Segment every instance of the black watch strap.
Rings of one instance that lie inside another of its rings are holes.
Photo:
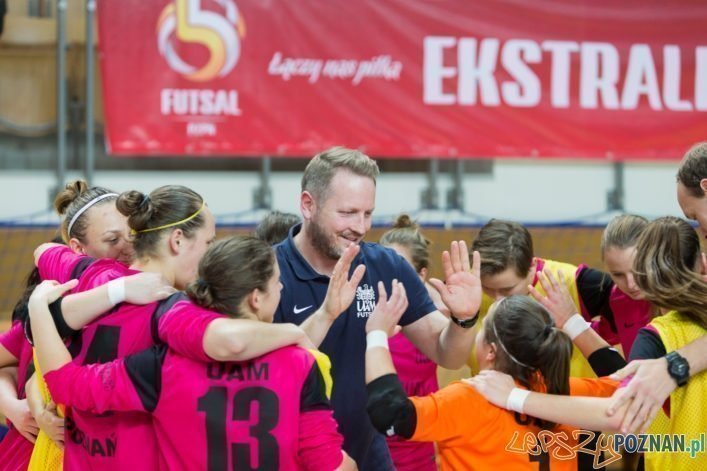
[[[476,313],[473,317],[461,320],[456,317],[452,314],[450,314],[450,317],[453,322],[464,329],[468,329],[474,326],[478,322],[479,313]]]
[[[679,386],[683,386],[688,382],[689,376],[689,364],[685,358],[675,351],[672,351],[665,356],[668,364],[668,371],[670,375],[676,382]]]

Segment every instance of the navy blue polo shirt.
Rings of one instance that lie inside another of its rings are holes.
[[[391,249],[372,243],[361,243],[361,250],[352,264],[351,271],[360,264],[366,265],[366,272],[358,287],[354,300],[349,308],[331,326],[319,349],[331,358],[333,383],[332,400],[334,415],[344,439],[344,449],[357,463],[360,469],[380,470],[393,469],[384,437],[373,428],[366,411],[367,394],[365,387],[365,357],[366,341],[365,324],[378,299],[377,286],[381,280],[390,294],[392,280],[397,279],[404,284],[409,301],[409,305],[400,322],[403,327],[436,310],[435,306],[420,278],[408,262]],[[300,224],[292,228],[287,239],[275,247],[281,274],[280,278],[283,285],[280,303],[274,317],[274,322],[287,322],[299,325],[318,309],[324,300],[330,278],[317,273],[297,250],[293,238],[302,229]]]

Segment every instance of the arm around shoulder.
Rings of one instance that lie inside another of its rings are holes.
[[[206,329],[203,340],[204,352],[211,358],[218,361],[243,361],[252,359],[274,350],[290,345],[297,345],[307,348],[314,348],[303,330],[293,324],[272,324],[254,320],[242,319],[218,318],[210,322]]]

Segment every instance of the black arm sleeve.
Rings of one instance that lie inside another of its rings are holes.
[[[647,328],[642,328],[639,331],[633,343],[629,357],[629,361],[645,359],[655,359],[663,357],[667,354],[665,346],[657,333]]]
[[[376,379],[367,385],[368,398],[367,411],[373,426],[381,433],[387,436],[397,435],[407,439],[414,435],[417,420],[415,407],[406,394],[396,374],[387,374]]]
[[[126,372],[131,380],[146,411],[153,412],[157,406],[161,394],[162,378],[162,367],[166,357],[167,347],[163,345],[157,345],[138,353],[127,356],[124,362]]]
[[[63,297],[59,297],[56,301],[52,302],[48,307],[56,328],[59,334],[62,339],[70,338],[80,333],[80,330],[73,330],[65,321],[61,308],[61,304],[63,300]],[[34,345],[33,340],[29,317],[26,317],[24,324],[25,337],[31,345]]]
[[[56,327],[59,334],[62,338],[67,338],[79,334],[82,330],[76,330],[70,327],[65,321],[61,307],[64,298],[60,297],[54,302],[49,305],[49,309],[53,319]]]
[[[585,267],[579,273],[576,280],[579,296],[591,316],[601,316],[607,320],[613,332],[617,332],[614,316],[609,303],[613,283],[609,275],[603,272],[591,268]]]
[[[627,364],[624,358],[619,353],[617,350],[611,347],[607,347],[596,350],[588,358],[588,362],[598,377],[601,377],[610,375],[622,368]]]

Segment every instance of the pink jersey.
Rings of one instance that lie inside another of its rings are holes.
[[[213,360],[206,355],[203,346],[203,340],[207,326],[215,319],[223,317],[222,315],[195,305],[184,296],[182,300],[177,302],[158,319],[158,339],[180,354],[197,361],[208,362]]]
[[[286,347],[247,362],[197,362],[182,356],[164,346],[157,346],[148,350],[108,364],[79,367],[72,363],[46,374],[47,383],[57,399],[76,408],[99,414],[112,410],[129,411],[147,411],[153,414],[158,445],[153,447],[141,446],[132,451],[144,459],[148,453],[160,454],[160,468],[173,470],[184,469],[332,470],[341,464],[343,439],[338,433],[326,393],[324,377],[312,354],[297,347]]]
[[[615,286],[614,286],[611,293],[610,300],[610,305],[614,315],[617,332],[625,357],[628,358],[631,348],[639,330],[644,327],[651,321],[653,309],[649,302],[641,300],[635,300],[631,298]]]
[[[400,332],[389,340],[389,346],[394,365],[407,396],[425,396],[439,390],[436,373],[437,365],[429,359]],[[416,442],[403,439],[399,437],[385,437],[395,466],[398,471],[437,471],[434,444],[430,442]]]
[[[55,280],[61,283],[68,281],[74,277],[75,271],[79,269],[79,264],[84,265],[93,261],[93,259],[85,255],[80,255],[75,253],[67,246],[62,245],[49,248],[43,252],[38,261],[37,266],[40,276],[44,280]]]
[[[22,322],[15,321],[10,330],[0,335],[0,343],[14,356],[18,359],[17,388],[17,399],[22,399],[26,398],[25,385],[34,372],[34,366],[31,346],[25,337]],[[8,422],[10,429],[0,443],[0,463],[3,471],[26,470],[33,450],[33,444],[22,436],[12,424]]]
[[[13,356],[18,360],[19,360],[23,347],[25,341],[23,325],[21,321],[13,321],[13,322],[9,330],[0,334],[0,344]]]
[[[65,421],[66,433],[64,463],[65,469],[128,469],[132,471],[154,469],[158,464],[145,456],[135,453],[136,449],[153,448],[157,446],[149,415],[138,412],[112,413],[98,415],[68,408]],[[146,349],[154,344],[151,328],[151,320],[158,303],[141,306],[123,303],[87,326],[73,339],[70,348],[76,365],[106,363]],[[113,279],[138,273],[113,260],[107,259],[95,260],[66,251],[66,247],[55,247],[47,250],[40,258],[38,266],[41,276],[62,280],[77,276],[76,267],[84,265],[79,277],[79,283],[73,292],[83,292],[101,285]]]

